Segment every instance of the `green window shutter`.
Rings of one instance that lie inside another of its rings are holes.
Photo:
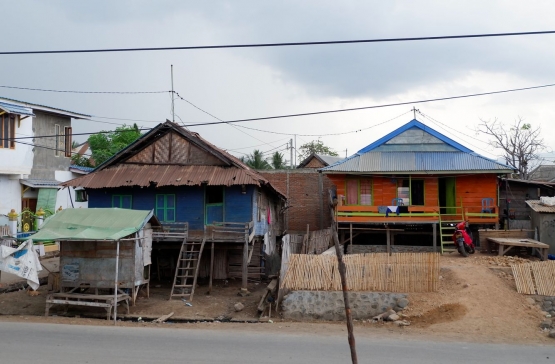
[[[58,190],[53,188],[47,189],[43,188],[39,190],[37,202],[37,210],[42,207],[44,211],[48,210],[52,213],[56,211],[56,204],[57,194]]]

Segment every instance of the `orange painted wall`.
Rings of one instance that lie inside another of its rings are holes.
[[[385,206],[390,205],[392,200],[397,197],[397,184],[391,182],[391,177],[372,177],[373,195],[373,206]],[[426,176],[425,180],[425,206],[439,206],[438,195],[438,181],[436,177]],[[337,194],[345,196],[346,195],[345,186],[346,175],[327,175],[337,189]],[[417,175],[413,179],[419,179]]]
[[[497,176],[494,174],[485,174],[479,175],[460,176],[456,178],[456,202],[459,207],[462,201],[463,206],[472,206],[477,207],[481,206],[482,198],[490,197],[494,199],[494,205],[497,205]]]

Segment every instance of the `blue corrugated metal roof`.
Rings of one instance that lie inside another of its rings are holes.
[[[89,167],[74,165],[70,165],[70,168],[73,169],[79,170],[85,172],[91,172],[95,169],[93,167]]]
[[[497,173],[510,173],[514,170],[508,166],[486,158],[475,153],[455,152],[370,152],[355,155],[343,161],[321,169],[322,171],[327,172],[366,173],[438,172],[440,173],[464,171],[468,172],[473,171],[482,172],[489,171]]]
[[[478,154],[414,119],[401,127],[374,142],[348,158],[321,169],[323,172],[356,173],[419,173],[477,172],[508,173],[513,172],[513,168],[482,156]],[[410,132],[417,129],[425,132],[421,134]]]
[[[23,104],[28,107],[53,112],[57,112],[63,115],[70,116],[74,118],[90,118],[92,115],[88,115],[71,111],[53,107],[45,105],[37,104],[24,101],[17,100],[0,96],[1,99],[5,100],[19,103]]]
[[[2,110],[8,113],[13,114],[32,116],[35,116],[32,111],[31,109],[17,105],[12,104],[3,102],[0,102],[0,110]]]

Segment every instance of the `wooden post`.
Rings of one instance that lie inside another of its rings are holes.
[[[351,222],[350,224],[350,253],[353,254],[353,249],[352,251],[353,247],[352,247],[353,245],[353,227]]]
[[[118,277],[119,271],[118,273],[119,267],[119,257],[120,243],[119,239],[116,243],[116,260],[115,277],[114,298],[114,325],[116,325],[117,315],[117,304],[118,302],[117,298],[118,294]]]
[[[432,223],[433,233],[433,251],[436,252],[437,252],[437,225],[435,222],[433,225]]]
[[[390,256],[391,254],[391,234],[388,226],[386,226],[386,232],[387,248],[387,252]]]
[[[244,295],[248,294],[247,282],[248,274],[248,253],[249,233],[249,229],[248,224],[245,224],[245,241],[243,251],[242,274],[242,281],[241,294],[245,294]],[[254,230],[254,225],[253,228]]]
[[[357,364],[358,362],[356,350],[356,346],[355,339],[353,331],[353,324],[350,305],[349,300],[347,288],[346,275],[346,269],[345,265],[343,261],[343,253],[340,248],[338,236],[337,231],[335,224],[332,224],[333,230],[333,236],[335,247],[338,263],[338,267],[342,284],[342,288],[344,300],[348,333],[348,339],[351,355],[352,363]]]
[[[214,246],[214,241],[212,238],[211,249],[211,257],[210,264],[209,283],[208,294],[211,294],[212,284],[213,277],[214,261],[214,250],[215,244]]]

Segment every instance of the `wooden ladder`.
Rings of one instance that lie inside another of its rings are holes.
[[[174,297],[178,297],[185,298],[192,302],[199,272],[200,262],[206,239],[204,236],[202,241],[189,241],[185,238],[180,249],[178,257],[174,279],[170,295],[170,300]]]
[[[440,216],[440,230],[441,250],[441,254],[455,252],[458,250],[452,238],[453,235],[456,230],[456,225],[462,221],[460,220],[441,220]]]

